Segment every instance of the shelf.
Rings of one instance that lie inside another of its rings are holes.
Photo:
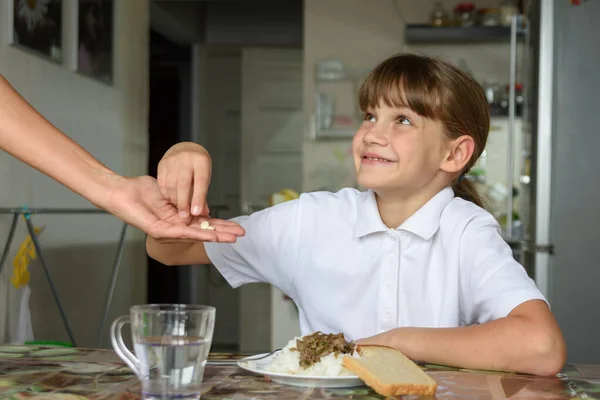
[[[317,131],[315,134],[315,140],[348,140],[353,138],[356,133],[356,129],[350,128],[333,128],[325,130]]]
[[[418,44],[477,43],[510,43],[510,27],[487,27],[483,26],[463,27],[450,26],[448,27],[434,27],[424,24],[408,24],[405,29],[405,42],[408,44]],[[517,32],[517,40],[522,42],[526,34],[525,29],[519,29]]]

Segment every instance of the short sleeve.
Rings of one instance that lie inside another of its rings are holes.
[[[246,235],[240,238],[234,243],[205,243],[205,248],[210,261],[219,271],[231,286],[235,288],[248,283],[263,282],[270,283],[285,293],[289,294],[298,261],[302,228],[302,209],[300,200],[291,200],[246,216],[231,219],[239,224],[246,230]]]
[[[463,233],[460,246],[461,284],[461,309],[466,324],[483,323],[507,316],[517,306],[527,301],[535,299],[546,300],[526,271],[513,257],[512,250],[501,235],[498,223],[489,213],[481,211],[467,225]]]

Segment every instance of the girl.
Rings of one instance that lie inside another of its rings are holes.
[[[501,237],[498,224],[484,209],[471,183],[464,178],[485,147],[490,123],[486,99],[480,86],[472,78],[446,62],[415,55],[397,55],[377,66],[360,88],[359,101],[365,117],[353,140],[353,154],[358,183],[368,190],[343,189],[336,193],[321,192],[304,194],[299,198],[235,220],[247,233],[235,243],[161,243],[149,237],[146,245],[150,256],[165,264],[214,264],[233,287],[253,282],[269,282],[287,294],[298,305],[302,335],[318,330],[328,333],[342,333],[356,342],[393,346],[414,360],[476,369],[499,370],[548,375],[559,373],[565,361],[565,342],[544,298]],[[203,198],[208,186],[210,166],[209,154],[198,144],[181,143],[170,149],[161,162],[158,179],[164,193],[188,218],[188,199],[192,198],[192,215],[198,215],[206,208]],[[216,233],[226,229],[217,224]]]

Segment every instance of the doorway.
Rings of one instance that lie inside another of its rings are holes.
[[[148,174],[156,178],[158,164],[165,152],[176,143],[190,139],[191,131],[191,46],[176,44],[155,31],[151,29],[150,42],[150,59],[149,128],[149,143]],[[188,281],[191,273],[191,266],[170,267],[148,257],[148,276],[147,299],[148,303],[190,303],[190,287],[180,283]]]

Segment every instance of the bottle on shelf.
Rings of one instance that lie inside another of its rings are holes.
[[[449,15],[443,5],[441,1],[436,1],[432,10],[430,14],[430,25],[434,27],[439,27],[446,26],[450,25],[450,20]]]
[[[510,26],[511,24],[512,17],[519,14],[519,10],[515,0],[502,0],[500,6],[500,17],[502,25],[506,26]]]
[[[458,3],[454,9],[454,24],[458,26],[466,27],[470,27],[475,25],[476,19],[476,7],[474,3],[470,3]]]

